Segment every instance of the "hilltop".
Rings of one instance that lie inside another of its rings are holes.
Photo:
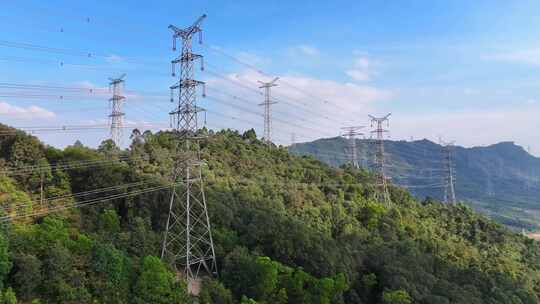
[[[309,156],[301,157],[290,154],[285,147],[274,146],[269,149],[251,130],[241,134],[232,130],[216,131],[200,130],[209,137],[202,145],[202,158],[206,160],[204,175],[220,275],[204,282],[200,303],[393,303],[537,303],[540,295],[540,247],[537,242],[517,234],[478,214],[465,205],[447,206],[433,200],[417,201],[404,189],[391,187],[392,206],[386,206],[374,200],[373,177],[366,171],[348,167],[334,168]],[[176,274],[158,258],[168,207],[168,190],[110,201],[33,218],[19,219],[3,226],[0,235],[0,280],[1,300],[8,303],[55,303],[190,303],[184,284],[175,280]],[[107,140],[96,150],[77,143],[62,150],[43,145],[35,138],[19,132],[16,136],[0,137],[0,203],[5,209],[22,204],[33,210],[52,210],[54,205],[39,206],[39,176],[44,175],[46,198],[64,196],[75,202],[83,200],[70,194],[117,186],[113,193],[130,192],[124,185],[143,181],[166,186],[176,145],[173,134],[166,132],[152,133],[147,131],[135,139],[128,150],[120,150]],[[107,165],[61,167],[57,165],[105,160]],[[38,166],[43,169],[20,174],[22,168]],[[90,192],[91,197],[98,197],[104,193]]]

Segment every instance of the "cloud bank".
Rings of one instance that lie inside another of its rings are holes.
[[[8,103],[0,101],[0,115],[4,116],[8,119],[13,120],[23,120],[46,119],[52,119],[56,117],[55,113],[45,109],[38,106],[32,105],[27,107],[15,106]]]

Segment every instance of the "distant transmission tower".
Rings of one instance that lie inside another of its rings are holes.
[[[388,205],[390,204],[390,197],[388,189],[387,180],[385,173],[385,163],[384,140],[384,133],[389,131],[383,128],[383,123],[386,122],[389,127],[389,121],[388,119],[391,114],[390,113],[383,117],[376,117],[369,115],[371,122],[371,128],[376,124],[376,129],[371,132],[376,134],[376,142],[375,163],[377,178],[377,199],[383,202]]]
[[[180,77],[178,82],[171,86],[171,100],[177,97],[177,105],[174,110],[170,112],[173,133],[177,136],[179,151],[174,165],[173,176],[175,183],[180,182],[182,189],[174,185],[171,190],[171,194],[169,210],[162,250],[162,259],[167,260],[177,271],[184,271],[188,285],[188,292],[194,295],[198,295],[201,280],[199,275],[202,270],[210,274],[217,274],[216,260],[202,177],[202,167],[203,163],[200,158],[198,113],[205,110],[197,106],[197,87],[202,86],[204,95],[204,83],[194,79],[195,74],[194,61],[202,59],[201,55],[192,53],[192,36],[198,32],[200,41],[202,37],[201,23],[207,16],[203,15],[191,26],[185,29],[180,29],[172,25],[168,26],[173,32],[173,50],[176,50],[176,39],[180,38],[182,42],[181,54],[172,63],[173,77],[175,73],[175,65],[180,63]]]
[[[454,142],[446,143],[441,140],[440,139],[440,143],[443,149],[443,163],[445,176],[443,181],[444,189],[444,193],[443,202],[451,204],[456,204],[455,185],[455,175],[452,156],[454,148]]]
[[[352,166],[356,168],[360,167],[358,160],[358,152],[357,147],[356,136],[365,135],[358,131],[365,126],[351,126],[349,127],[344,127],[340,128],[345,132],[341,135],[349,140],[347,142],[346,152],[349,161]]]
[[[110,124],[110,134],[111,138],[115,143],[119,147],[121,147],[123,138],[123,118],[125,114],[122,111],[122,104],[125,100],[125,96],[122,96],[122,93],[125,81],[124,80],[126,73],[117,78],[110,78],[109,89],[112,90],[113,96],[108,100],[110,101],[111,113],[109,116]]]
[[[288,149],[289,152],[293,152],[294,148],[295,148],[296,140],[296,133],[294,132],[292,133],[291,134],[291,143]]]
[[[257,81],[262,84],[259,88],[265,88],[265,99],[263,103],[259,104],[260,106],[264,106],[264,140],[268,145],[271,144],[271,139],[272,141],[271,134],[271,105],[278,103],[271,100],[271,88],[278,85],[274,83],[280,78],[278,76],[269,82]]]

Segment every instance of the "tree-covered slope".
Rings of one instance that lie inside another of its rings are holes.
[[[234,131],[206,132],[209,138],[202,143],[202,157],[208,162],[203,170],[220,276],[204,281],[200,303],[532,303],[537,303],[540,295],[540,247],[537,242],[517,234],[475,213],[464,205],[448,206],[432,201],[417,202],[403,189],[391,188],[392,207],[373,200],[373,179],[367,172],[346,168],[333,168],[313,158],[293,156],[283,147],[268,148],[249,131],[242,135]],[[67,303],[191,303],[183,284],[175,279],[176,275],[158,258],[168,207],[168,191],[156,191],[55,213],[44,217],[22,218],[2,226],[0,237],[0,303]],[[108,140],[95,150],[77,144],[62,150],[44,146],[34,138],[20,133],[16,136],[0,137],[0,203],[7,210],[20,205],[43,212],[58,204],[75,203],[113,193],[123,193],[152,186],[168,184],[175,144],[174,136],[165,132],[154,134],[147,132],[136,137],[128,150],[120,151]],[[40,177],[44,179],[45,204],[40,203]],[[21,171],[28,166],[39,166],[39,170]],[[96,165],[75,167],[83,161]],[[92,190],[106,188],[114,190],[97,193]],[[68,195],[87,191],[84,197]],[[51,200],[55,197],[70,197],[65,200]]]
[[[517,230],[525,229],[537,231],[540,227],[540,159],[529,154],[522,148],[511,142],[503,142],[489,146],[469,148],[455,147],[453,157],[456,179],[456,194],[458,199],[496,220]],[[392,141],[388,140],[384,142],[387,161],[386,171],[394,183],[410,186],[411,192],[419,199],[430,197],[442,200],[444,191],[440,186],[444,171],[442,146],[427,140],[413,141]],[[324,162],[337,167],[347,162],[345,154],[347,142],[342,138],[329,138],[307,143],[297,144],[290,148],[293,153],[301,155],[311,155]],[[369,167],[373,163],[374,146],[370,140],[358,140],[359,151],[358,156],[364,166]]]

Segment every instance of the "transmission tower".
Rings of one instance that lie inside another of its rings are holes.
[[[291,141],[290,145],[288,149],[289,152],[293,152],[294,149],[296,144],[296,134],[297,133],[293,132],[291,134]]]
[[[376,129],[371,131],[372,135],[374,132],[376,135],[376,142],[375,162],[377,182],[377,188],[376,197],[378,201],[381,201],[390,206],[390,197],[387,184],[387,178],[385,174],[385,163],[384,140],[384,133],[388,133],[388,130],[383,128],[383,123],[386,122],[388,128],[389,124],[389,116],[392,114],[390,113],[385,116],[381,117],[376,117],[369,115],[371,122],[371,128],[376,124]]]
[[[264,94],[265,99],[263,103],[259,104],[260,106],[264,106],[264,140],[269,146],[271,143],[271,105],[278,103],[271,100],[271,88],[278,85],[274,83],[280,78],[278,76],[269,82],[257,81],[262,84],[259,88],[265,88],[265,96]]]
[[[455,174],[453,164],[453,159],[452,157],[454,149],[454,142],[446,143],[441,140],[440,141],[443,151],[443,163],[445,176],[443,181],[444,189],[444,195],[443,199],[445,203],[456,204],[455,185]]]
[[[119,148],[122,144],[123,130],[123,118],[125,114],[122,111],[122,104],[125,100],[125,96],[122,96],[122,92],[124,87],[124,78],[127,74],[124,74],[117,78],[109,78],[110,81],[109,86],[109,90],[112,90],[113,96],[108,100],[110,101],[111,113],[109,116],[110,124],[110,134],[111,138]]]
[[[195,74],[194,61],[203,59],[201,55],[192,53],[192,38],[194,34],[199,34],[199,41],[202,42],[202,30],[200,26],[206,15],[202,15],[191,27],[183,29],[170,25],[169,29],[173,30],[173,51],[176,51],[176,39],[181,39],[182,45],[180,55],[172,61],[172,75],[175,76],[176,65],[180,64],[180,74],[178,82],[171,86],[171,102],[177,97],[177,105],[174,110],[170,112],[172,129],[178,140],[178,152],[174,163],[173,176],[175,184],[180,183],[182,187],[172,186],[169,210],[162,250],[162,258],[178,271],[183,271],[187,280],[189,293],[197,296],[200,289],[200,275],[203,271],[209,274],[217,274],[216,260],[202,177],[202,167],[203,163],[200,158],[198,113],[205,110],[197,106],[197,88],[202,87],[204,96],[204,83],[194,79]]]
[[[360,136],[365,135],[358,131],[365,127],[363,126],[351,126],[349,127],[344,127],[340,128],[345,132],[341,135],[347,139],[348,139],[347,143],[346,152],[349,161],[352,166],[356,168],[360,167],[358,160],[358,154],[357,147],[356,136]]]

